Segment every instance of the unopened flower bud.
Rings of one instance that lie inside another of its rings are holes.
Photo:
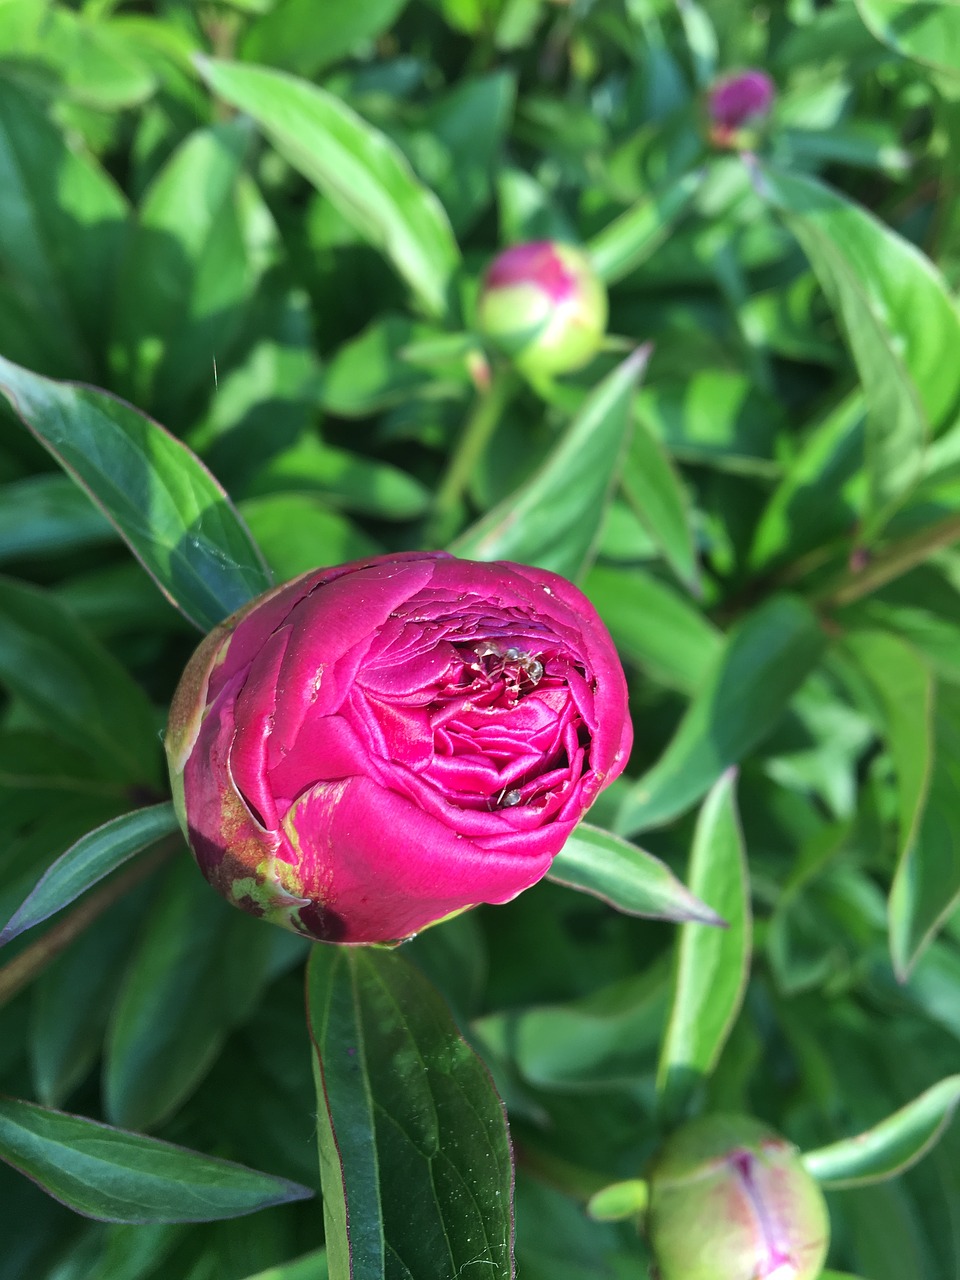
[[[744,72],[726,77],[716,82],[710,90],[708,101],[708,108],[714,141],[724,145],[729,144],[740,129],[758,124],[769,114],[775,95],[775,85],[765,72],[758,70],[749,70]]]
[[[765,1125],[749,1117],[711,1114],[682,1127],[668,1139],[651,1173],[647,1230],[661,1280],[815,1280],[820,1275],[829,1243],[829,1224],[824,1198],[817,1183],[805,1169],[796,1148]]]
[[[551,241],[538,241],[513,246],[499,255],[491,265],[484,280],[478,304],[478,318],[483,333],[525,373],[532,376],[561,374],[581,368],[596,355],[604,338],[608,312],[606,292],[587,255],[576,248]]]

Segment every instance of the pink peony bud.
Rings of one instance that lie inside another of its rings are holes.
[[[484,280],[478,304],[480,329],[528,375],[551,375],[574,371],[589,362],[601,347],[607,322],[607,294],[587,255],[575,248],[547,240],[513,246],[499,255],[491,265]]]
[[[742,1116],[708,1115],[681,1128],[668,1139],[651,1174],[647,1229],[661,1280],[813,1280],[820,1275],[829,1242],[829,1223],[822,1191],[803,1165],[795,1148],[759,1121]]]
[[[708,106],[714,140],[723,143],[729,143],[737,131],[746,126],[759,123],[769,112],[775,95],[775,88],[772,80],[764,71],[749,70],[722,79],[715,83],[709,93]]]
[[[317,940],[355,943],[396,941],[480,902],[506,902],[541,878],[596,794],[624,769],[632,738],[624,676],[609,635],[585,597],[564,579],[544,570],[506,563],[474,563],[436,551],[392,555],[309,572],[251,602],[208,635],[189,663],[173,701],[166,743],[179,817],[202,873],[229,902]]]

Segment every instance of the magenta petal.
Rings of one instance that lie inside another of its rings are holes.
[[[553,854],[539,851],[526,855],[520,850],[504,853],[476,846],[404,798],[363,777],[341,783],[320,784],[300,798],[288,816],[291,837],[300,850],[302,891],[344,922],[345,931],[338,940],[346,942],[383,942],[407,937],[452,913],[481,902],[506,902],[544,876]]]

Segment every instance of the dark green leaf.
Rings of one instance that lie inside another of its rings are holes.
[[[542,466],[521,488],[454,540],[450,548],[456,555],[483,560],[513,560],[537,565],[576,579],[589,563],[598,539],[602,517],[621,464],[631,428],[631,402],[633,389],[649,358],[649,346],[638,349],[595,388]]]
[[[142,809],[113,820],[84,837],[70,848],[47,870],[34,889],[0,932],[0,946],[64,908],[95,884],[137,854],[149,848],[163,838],[180,830],[170,802]]]
[[[427,981],[398,954],[373,948],[314,947],[308,969],[308,1015],[314,1047],[319,1113],[319,1142],[326,1239],[331,1280],[437,1280],[477,1268],[495,1280],[512,1277],[512,1170],[504,1110],[484,1066],[460,1036],[447,1008]]]
[[[26,556],[55,555],[114,540],[115,532],[89,500],[66,476],[52,474],[32,476],[4,486],[0,492],[0,563]]]
[[[9,1098],[0,1098],[0,1158],[33,1179],[48,1193],[78,1213],[109,1222],[151,1223],[164,1222],[202,1222],[240,1216],[281,1203],[308,1198],[313,1194],[308,1188],[243,1166],[83,1118]]]
[[[789,597],[774,597],[751,614],[730,634],[725,648],[697,691],[676,733],[660,760],[628,790],[618,814],[617,829],[628,834],[668,822],[700,799],[729,765],[736,763],[760,743],[775,726],[792,696],[818,661],[825,641],[813,612],[799,600]]]
[[[442,316],[447,308],[447,288],[461,256],[446,216],[435,196],[419,184],[394,144],[332,95],[315,86],[268,69],[205,59],[198,62],[202,74],[215,93],[254,118],[283,156],[321,190],[356,230],[389,257],[430,315]]]
[[[552,863],[547,877],[554,882],[599,897],[620,911],[647,918],[681,921],[694,920],[713,925],[724,924],[719,916],[691,893],[664,863],[642,849],[617,836],[581,822]]]
[[[108,298],[128,215],[127,201],[104,171],[90,158],[72,150],[22,89],[0,78],[0,191],[4,192],[0,230],[0,350],[61,376],[94,377],[105,335],[103,298]]]
[[[960,1075],[953,1075],[937,1083],[911,1102],[867,1131],[856,1136],[804,1154],[803,1161],[809,1172],[826,1187],[856,1187],[894,1177],[915,1163],[935,1145],[949,1123],[960,1100]]]
[[[752,932],[747,861],[735,800],[735,774],[729,770],[706,798],[699,816],[692,849],[689,876],[692,891],[728,923],[725,930],[693,922],[682,925],[677,946],[675,976],[671,1010],[662,1045],[658,1071],[658,1085],[665,1114],[677,1118],[688,1108],[695,1087],[715,1067],[743,1000],[749,972]]]
[[[281,1264],[247,1277],[246,1280],[327,1280],[328,1274],[325,1249],[319,1249],[290,1262]]]
[[[159,743],[156,720],[148,699],[120,663],[53,597],[39,588],[0,578],[0,682],[25,701],[54,735],[102,762],[108,776],[135,783],[159,782]]]
[[[625,462],[622,484],[625,494],[653,540],[661,550],[669,566],[688,589],[696,591],[698,584],[698,570],[689,501],[680,479],[673,467],[665,450],[641,419],[636,422]]]
[[[144,926],[140,945],[127,971],[114,1012],[106,1050],[104,1089],[106,1111],[112,1121],[140,1129],[155,1126],[190,1095],[210,1068],[232,1028],[242,1022],[254,1008],[269,974],[273,947],[285,943],[283,934],[226,905],[206,884],[185,854],[169,871]]]
[[[127,404],[102,391],[41,378],[0,358],[0,389],[27,426],[72,477],[81,484],[116,527],[169,600],[205,631],[272,584],[255,546],[217,482],[189,450],[157,424]]]

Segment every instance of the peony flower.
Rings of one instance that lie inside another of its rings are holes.
[[[603,341],[607,319],[607,294],[587,255],[576,248],[550,241],[519,244],[504,251],[493,261],[485,277],[478,303],[480,329],[529,376],[561,374],[579,369],[595,356]]]
[[[354,943],[396,941],[480,902],[506,902],[541,878],[596,794],[622,771],[632,742],[624,676],[608,632],[582,593],[551,572],[520,565],[463,561],[440,551],[391,555],[310,572],[254,600],[210,633],[191,659],[174,697],[166,743],[180,821],[202,873],[228,902],[318,940]]]
[[[793,1146],[763,1124],[748,1117],[712,1114],[692,1122],[672,1134],[658,1157],[651,1176],[647,1229],[661,1280],[813,1280],[820,1276],[829,1241],[829,1223],[823,1195]]]
[[[725,146],[733,141],[738,131],[746,126],[759,123],[769,112],[775,96],[775,88],[772,80],[765,72],[758,70],[750,70],[718,80],[709,91],[708,110],[711,123],[713,140]]]

